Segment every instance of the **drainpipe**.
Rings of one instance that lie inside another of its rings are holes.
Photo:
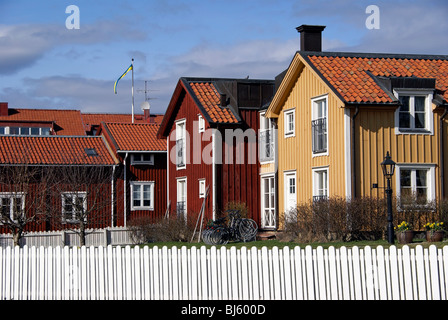
[[[124,160],[124,206],[123,211],[124,217],[124,227],[126,227],[126,223],[127,207],[127,164],[128,152],[126,152]]]
[[[440,181],[441,189],[441,196],[442,200],[445,196],[444,179],[445,174],[444,173],[444,142],[443,125],[444,119],[447,115],[448,113],[448,105],[445,105],[445,110],[443,114],[440,119],[439,128],[439,134],[440,136],[439,141],[440,163],[440,167],[441,183]]]
[[[111,184],[111,227],[114,227],[114,218],[115,198],[115,194],[114,196],[115,190],[114,186],[115,182],[114,180],[116,167],[115,164],[112,169]]]
[[[356,106],[354,116],[353,114],[352,121],[352,130],[351,128],[352,138],[351,152],[352,158],[352,198],[356,198],[356,165],[355,167],[356,160],[355,149],[356,151],[355,144],[355,120],[359,112],[359,108],[360,107]]]

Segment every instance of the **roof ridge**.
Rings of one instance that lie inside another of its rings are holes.
[[[354,52],[336,52],[314,51],[296,51],[300,54],[306,56],[321,56],[344,57],[348,57],[371,58],[384,58],[407,59],[430,60],[448,60],[448,55],[441,55],[419,54],[411,54],[389,53],[376,53]]]

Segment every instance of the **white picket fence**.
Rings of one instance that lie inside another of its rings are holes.
[[[64,299],[99,300],[105,299],[204,300],[268,300],[359,299],[366,300],[423,299],[447,300],[448,246],[438,250],[437,246],[411,248],[407,246],[400,248],[366,247],[315,249],[307,247],[261,249],[255,248],[215,247],[185,248],[112,246],[102,247],[13,247],[0,248],[0,299],[21,300],[25,299],[52,300]]]
[[[80,239],[78,234],[72,230],[66,229],[67,230],[38,232],[26,232],[20,240],[20,246],[26,246],[30,247],[34,246],[38,247],[42,246],[46,247],[67,246],[80,246]],[[128,245],[133,244],[129,230],[125,227],[110,227],[102,229],[87,229],[86,242],[86,246]],[[13,241],[12,234],[0,234],[0,247],[14,246]]]

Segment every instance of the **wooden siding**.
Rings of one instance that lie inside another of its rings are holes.
[[[344,111],[342,103],[316,75],[309,68],[305,67],[299,73],[297,79],[285,100],[278,118],[278,181],[278,199],[280,216],[285,211],[284,204],[284,181],[283,172],[290,170],[296,170],[297,174],[297,203],[309,201],[313,196],[312,168],[329,167],[329,183],[328,187],[330,196],[334,195],[345,196],[345,172],[344,141]],[[312,156],[312,103],[311,99],[325,94],[328,98],[327,104],[328,116],[328,155]],[[284,112],[295,108],[295,137],[284,138]]]

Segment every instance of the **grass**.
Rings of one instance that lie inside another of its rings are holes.
[[[263,247],[271,248],[275,247],[282,248],[286,246],[292,248],[298,246],[302,247],[311,246],[312,248],[316,248],[320,246],[324,248],[328,248],[331,246],[338,248],[344,246],[348,248],[356,246],[359,247],[363,247],[367,246],[374,247],[380,246],[387,247],[391,246],[386,240],[368,241],[335,242],[313,243],[281,242],[277,240],[266,240],[262,241],[256,241],[244,243],[242,242],[235,242],[225,245],[225,247],[229,248],[233,246],[238,249],[244,246],[248,248],[256,247],[261,249]],[[155,242],[153,243],[144,244],[140,246],[147,246],[152,247],[156,246],[160,248],[165,246],[169,248],[175,246],[179,248],[184,246],[188,248],[195,247],[199,248],[203,246],[208,248],[213,247],[202,242]],[[431,245],[436,245],[439,249],[448,244],[447,240],[440,242],[429,242],[417,239],[414,239],[413,243],[407,245],[412,248],[414,248],[419,245],[427,248]],[[395,245],[399,248],[404,246],[395,242]],[[222,247],[221,245],[216,247],[218,248]]]

